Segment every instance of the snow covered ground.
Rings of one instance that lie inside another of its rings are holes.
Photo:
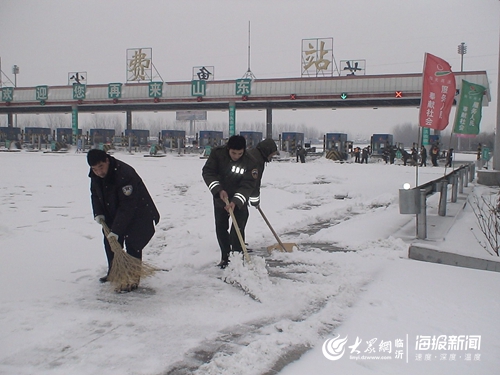
[[[162,158],[146,158],[141,154],[115,153],[116,157],[134,166],[145,182],[162,215],[154,238],[145,250],[145,261],[169,270],[142,281],[140,290],[127,294],[117,294],[97,281],[106,271],[100,228],[93,220],[90,206],[88,170],[85,154],[26,152],[0,153],[0,253],[2,257],[0,268],[0,374],[74,375],[261,374],[295,375],[300,374],[497,374],[499,366],[500,308],[498,273],[419,262],[407,259],[408,241],[393,236],[415,216],[398,214],[398,190],[406,181],[414,185],[416,169],[399,165],[336,163],[323,158],[304,163],[274,162],[268,165],[263,180],[262,209],[283,241],[298,243],[300,251],[267,254],[264,248],[277,242],[256,209],[251,208],[246,240],[253,250],[252,263],[243,265],[236,255],[226,271],[214,267],[221,257],[215,237],[211,195],[201,179],[202,158],[172,154]],[[465,229],[446,238],[447,245],[466,246],[491,258]],[[419,168],[419,183],[442,176],[445,168]],[[470,208],[466,207],[456,221],[475,226]],[[433,338],[445,344],[436,348]]]

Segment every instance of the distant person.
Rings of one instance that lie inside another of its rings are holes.
[[[477,160],[480,160],[482,156],[482,146],[480,142],[477,149]]]
[[[249,216],[248,207],[249,198],[255,188],[258,177],[257,162],[246,151],[246,139],[240,135],[233,135],[228,140],[227,145],[217,147],[212,150],[202,170],[202,176],[213,197],[216,234],[221,253],[221,260],[218,266],[223,269],[228,266],[230,251],[242,252],[242,248],[234,226],[229,231],[229,223],[230,211],[232,209],[243,239],[245,238],[245,228]],[[230,202],[226,205],[225,200]]]
[[[426,166],[427,155],[427,151],[425,147],[425,146],[422,145],[420,151],[420,166]]]
[[[411,156],[413,164],[411,164],[416,166],[418,163],[418,153],[415,147],[412,147],[411,152]]]
[[[81,138],[78,138],[77,143],[77,153],[83,152],[82,151],[83,148],[82,143],[83,143]]]
[[[408,161],[411,157],[410,153],[409,153],[405,150],[402,148],[399,149],[402,155],[403,165],[406,166]]]
[[[439,148],[437,145],[433,145],[431,149],[431,161],[433,166],[437,167],[438,165],[438,161],[437,161],[439,154]]]
[[[278,153],[276,144],[273,139],[268,138],[258,143],[255,148],[251,149],[247,151],[250,156],[254,158],[257,163],[258,172],[258,176],[256,180],[255,188],[250,196],[249,201],[251,205],[257,208],[260,204],[260,192],[261,182],[265,168],[265,165],[272,160],[272,157]]]
[[[106,276],[100,278],[101,283],[107,282],[113,261],[114,254],[107,239],[115,238],[123,247],[124,243],[127,253],[138,259],[142,259],[142,251],[155,233],[155,225],[160,221],[160,215],[142,179],[131,166],[109,155],[103,150],[93,149],[88,152],[87,157],[88,164],[91,168],[89,174],[90,179],[91,201],[95,221],[99,224],[105,223],[110,228],[110,232],[104,240],[104,245],[108,263],[108,272]],[[121,291],[125,292],[137,289],[140,281],[139,279],[135,283],[121,286]]]
[[[389,145],[389,156],[390,164],[394,164],[396,155],[396,151],[395,147],[391,145],[390,147]]]
[[[354,150],[354,154],[355,158],[354,162],[356,163],[360,163],[360,148],[358,147],[357,146]]]
[[[447,153],[447,161],[445,167],[452,167],[453,155],[453,148],[450,148]]]
[[[307,153],[305,149],[303,147],[299,146],[297,150],[297,158],[301,160],[300,161],[301,163],[305,163],[305,158]]]
[[[368,158],[369,152],[367,147],[364,147],[361,152],[361,165],[364,161],[364,163],[368,164]]]

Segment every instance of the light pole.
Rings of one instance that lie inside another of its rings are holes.
[[[467,47],[463,41],[459,46],[458,44],[458,54],[462,55],[461,56],[461,72],[463,72],[463,57],[467,52]]]
[[[19,67],[17,65],[13,65],[12,70],[13,75],[14,73],[14,87],[17,88],[17,74],[19,74]],[[16,129],[17,127],[17,114],[14,115],[14,121]]]
[[[17,87],[17,74],[19,74],[19,67],[17,65],[13,65],[12,70],[13,75],[14,73],[14,87]]]

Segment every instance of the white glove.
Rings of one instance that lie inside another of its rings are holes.
[[[107,239],[109,240],[116,239],[114,240],[118,241],[119,236],[116,234],[112,232],[111,232],[107,235]]]
[[[105,222],[105,216],[103,215],[96,215],[94,219],[97,223],[101,225],[101,224]]]

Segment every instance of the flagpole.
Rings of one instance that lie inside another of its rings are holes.
[[[419,150],[420,152],[421,136],[421,130],[422,124],[420,123],[421,119],[421,114],[423,103],[423,98],[424,92],[423,87],[424,83],[425,75],[427,60],[427,51],[424,55],[424,63],[422,75],[422,86],[420,102],[419,117],[418,141],[419,146]],[[418,185],[418,163],[417,161],[415,183],[416,188]]]
[[[499,55],[497,81],[498,79],[497,88],[497,111],[496,122],[494,147],[493,158],[493,170],[500,170],[500,94],[500,45],[499,48]]]
[[[418,129],[418,141],[417,145],[418,148],[417,153],[420,152],[421,146],[421,137],[422,139],[421,132],[421,126],[419,126]],[[418,159],[417,157],[416,169],[415,184],[416,188],[418,185],[418,178],[419,164]]]

